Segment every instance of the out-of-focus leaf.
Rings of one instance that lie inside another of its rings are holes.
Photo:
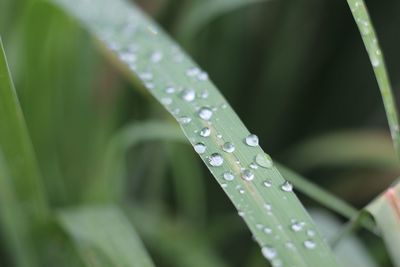
[[[16,92],[13,85],[7,63],[3,46],[0,39],[0,145],[4,158],[4,163],[7,167],[11,177],[13,177],[13,184],[22,207],[26,213],[32,215],[34,219],[44,218],[47,213],[47,206],[46,202],[40,174],[37,166],[35,157],[26,127],[21,109],[19,103]]]
[[[303,169],[311,169],[321,167],[342,167],[359,166],[380,169],[399,169],[395,152],[389,135],[380,131],[347,131],[341,132],[333,133],[311,139],[293,148],[288,154],[290,156],[289,160],[296,168]]]
[[[213,244],[210,241],[209,236],[201,234],[198,228],[194,228],[190,225],[179,219],[169,217],[165,212],[159,210],[155,210],[150,207],[146,208],[142,208],[131,205],[128,209],[130,217],[139,231],[143,236],[143,238],[161,259],[171,266],[180,267],[225,267],[227,266],[219,257],[213,248]]]
[[[32,249],[32,244],[28,234],[28,221],[23,219],[16,195],[12,183],[12,178],[9,174],[0,149],[0,223],[2,234],[5,238],[4,239],[7,243],[7,248],[13,257],[12,261],[16,264],[17,267],[26,267],[35,266],[34,252]]]
[[[37,166],[36,161],[17,96],[11,77],[2,43],[0,38],[0,148],[1,156],[0,177],[0,185],[2,193],[1,206],[2,220],[14,252],[17,257],[15,260],[20,266],[36,266],[38,263],[36,257],[34,242],[39,241],[39,237],[34,241],[33,236],[39,222],[45,220],[48,214],[48,208],[40,174]]]
[[[375,263],[362,243],[355,235],[351,234],[343,238],[341,242],[333,249],[342,267],[377,267],[376,263]],[[310,213],[313,218],[317,224],[320,228],[325,237],[329,239],[333,238],[336,233],[340,231],[341,225],[340,221],[331,214],[325,211],[321,210],[311,210]]]
[[[396,183],[396,184],[388,189],[381,195],[366,207],[366,210],[370,212],[374,218],[383,236],[384,241],[386,245],[392,260],[396,267],[400,267],[400,256],[399,252],[400,244],[400,183]]]
[[[362,39],[370,60],[381,94],[384,105],[392,139],[398,157],[400,157],[400,130],[397,107],[391,84],[387,71],[383,53],[373,24],[371,20],[364,0],[347,0],[351,12],[360,32]]]
[[[74,241],[82,257],[88,266],[97,267],[155,267],[151,260],[141,241],[130,223],[123,213],[117,207],[109,206],[99,206],[97,207],[82,207],[60,212],[59,220],[61,225]]]
[[[140,81],[145,87],[170,113],[180,124],[183,132],[199,153],[200,157],[233,203],[255,237],[265,258],[275,264],[305,266],[316,265],[337,266],[335,258],[315,227],[311,219],[292,190],[292,185],[284,179],[258,143],[258,137],[252,136],[222,95],[209,79],[208,74],[199,68],[164,32],[158,25],[144,14],[134,5],[125,0],[77,1],[55,0],[54,2],[81,21],[83,25],[109,48],[109,52],[131,73],[131,77]],[[316,234],[311,237],[300,236],[289,229],[294,220],[302,222],[310,229],[314,229]],[[259,225],[270,228],[274,235],[267,235],[260,229]],[[234,150],[225,151],[223,143],[234,144]],[[261,168],[249,168],[254,164],[257,154]],[[206,127],[211,131],[207,136],[200,135],[200,131]],[[271,186],[265,186],[265,179],[271,179]],[[288,249],[287,242],[292,244]]]
[[[205,26],[212,21],[220,16],[239,8],[252,4],[263,2],[268,0],[203,0],[195,2],[193,5],[192,4],[184,14],[178,25],[178,37],[184,41],[189,40],[199,32],[201,28]]]

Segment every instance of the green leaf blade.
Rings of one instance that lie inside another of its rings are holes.
[[[398,115],[396,104],[386,67],[382,51],[366,6],[364,0],[346,0],[349,6],[355,21],[361,34],[363,42],[369,56],[382,97],[391,134],[398,158],[400,156],[400,131]]]
[[[48,212],[46,200],[41,178],[29,136],[24,119],[14,87],[1,40],[0,41],[0,148],[3,154],[5,163],[11,176],[19,199],[26,210],[27,214],[31,214],[37,220],[44,218]]]
[[[251,169],[250,165],[254,164],[256,155],[264,153],[260,146],[250,146],[245,144],[244,140],[250,133],[220,93],[208,79],[206,73],[199,69],[193,61],[183,53],[167,35],[138,9],[124,1],[111,1],[103,0],[94,2],[90,1],[78,1],[54,0],[77,18],[112,50],[114,55],[143,83],[148,90],[176,119],[192,145],[201,142],[207,148],[201,157],[218,182],[237,208],[263,250],[263,254],[275,265],[281,264],[289,266],[337,266],[335,258],[302,205],[291,190],[282,190],[285,180],[275,167]],[[221,149],[225,142],[232,142],[237,147],[233,153],[227,153]],[[251,181],[240,178],[245,169],[254,173],[255,179]],[[301,223],[305,228],[299,233],[291,229],[291,225],[297,222]],[[224,181],[223,174],[228,171],[232,172],[237,177],[231,181]],[[205,127],[211,128],[211,135],[203,138],[199,133]],[[184,96],[184,89],[193,89],[196,96]],[[264,186],[265,179],[271,179],[273,186],[269,188]],[[169,93],[168,88],[174,88],[174,93]],[[270,229],[273,234],[266,233],[266,228]],[[219,156],[213,160],[216,152]]]
[[[154,265],[129,221],[121,211],[116,207],[110,206],[104,207],[100,206],[98,207],[81,207],[77,209],[65,210],[60,213],[59,220],[62,226],[75,242],[83,259],[87,262],[89,266],[115,267],[119,266],[134,267],[154,267]]]
[[[385,243],[395,266],[400,267],[400,256],[398,252],[398,249],[400,246],[400,185],[399,183],[393,186],[388,189],[380,196],[372,202],[365,209],[372,214],[382,234]]]

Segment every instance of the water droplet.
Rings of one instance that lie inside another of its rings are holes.
[[[181,96],[182,99],[188,102],[190,102],[194,100],[196,96],[195,90],[191,89],[186,89],[182,91]]]
[[[224,163],[224,159],[223,158],[220,154],[216,153],[211,154],[208,158],[209,164],[212,166],[216,167],[220,166]]]
[[[272,229],[268,227],[266,227],[263,229],[264,233],[269,234],[273,233],[272,232]]]
[[[199,93],[199,97],[203,99],[204,99],[208,98],[209,94],[209,92],[208,91],[204,89],[205,90],[203,90]]]
[[[245,143],[250,146],[254,147],[258,146],[259,142],[259,140],[257,136],[253,134],[251,134],[245,138]]]
[[[199,117],[202,119],[207,121],[210,120],[213,115],[213,111],[210,108],[206,107],[202,107],[198,112]]]
[[[209,80],[207,79],[209,78],[207,73],[203,71],[201,72],[197,75],[198,80],[203,81]]]
[[[222,147],[223,151],[228,152],[226,153],[231,153],[235,151],[235,147],[233,143],[229,142],[225,142]]]
[[[244,180],[248,181],[252,181],[254,179],[254,175],[253,172],[247,169],[245,169],[244,171],[243,169],[241,176]]]
[[[200,154],[203,154],[206,150],[207,147],[206,146],[204,143],[198,142],[200,143],[196,143],[194,146],[195,151]]]
[[[303,241],[305,242],[303,243],[306,248],[309,249],[315,249],[316,247],[316,243],[312,240],[305,240],[307,241]]]
[[[281,189],[286,192],[291,192],[293,190],[293,186],[289,181],[285,181],[281,186]]]
[[[182,124],[188,124],[190,123],[192,119],[190,117],[186,116],[181,116],[183,117],[178,118],[178,121]]]
[[[272,186],[272,181],[270,180],[265,180],[263,183],[264,187],[267,187],[268,188]]]
[[[295,232],[298,232],[303,230],[304,223],[295,221],[291,224],[290,228]]]
[[[209,137],[211,133],[211,129],[207,127],[203,127],[205,128],[201,129],[199,134],[201,135],[199,136],[205,137]]]
[[[229,181],[235,180],[234,179],[235,177],[233,173],[229,171],[225,172],[224,171],[223,176],[224,180]]]
[[[291,250],[295,249],[295,245],[291,242],[290,241],[286,242],[285,246],[289,249]]]
[[[164,97],[161,99],[161,103],[164,105],[168,105],[172,104],[173,100],[172,102],[172,98],[168,97]]]
[[[255,163],[253,162],[248,166],[252,169],[258,169],[258,165]]]
[[[120,53],[119,56],[121,60],[128,63],[132,63],[136,61],[137,60],[137,56],[135,54],[128,52],[122,52],[124,53]]]
[[[238,211],[238,215],[241,217],[244,217],[245,216],[245,212],[241,211]]]
[[[315,236],[315,231],[310,229],[311,230],[307,230],[307,234],[310,238],[311,237]]]
[[[272,158],[271,160],[270,156],[264,153],[259,153],[258,155],[257,153],[255,160],[258,165],[265,168],[271,168],[273,165]]]
[[[272,262],[272,267],[282,267],[283,264],[281,259],[274,259]]]
[[[149,72],[144,72],[139,74],[139,78],[144,81],[148,81],[153,79],[153,74]]]
[[[271,260],[276,257],[277,253],[275,249],[269,246],[263,246],[261,250],[262,254],[266,259]]]
[[[165,91],[167,94],[171,94],[175,93],[176,89],[174,87],[168,86],[170,87],[165,88]]]
[[[245,192],[245,190],[243,189],[239,189],[239,193],[242,194],[246,193]]]
[[[175,108],[172,110],[172,114],[176,116],[179,115],[180,111],[180,109],[179,108]]]
[[[163,54],[161,52],[157,51],[151,54],[153,55],[150,56],[150,60],[154,63],[160,62],[162,60],[163,56]]]
[[[196,67],[191,67],[193,68],[189,68],[186,72],[186,75],[190,77],[192,77],[198,75],[200,73],[200,69]]]
[[[271,204],[265,203],[264,206],[265,209],[269,211],[273,208],[272,207]]]

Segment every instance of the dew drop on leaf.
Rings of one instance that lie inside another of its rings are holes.
[[[188,124],[190,123],[192,119],[190,117],[186,116],[181,116],[183,117],[178,118],[178,121],[182,124]]]
[[[303,241],[305,242],[303,243],[305,247],[306,248],[312,250],[310,249],[315,249],[316,247],[316,243],[312,240],[305,240],[307,241]]]
[[[150,57],[150,59],[153,63],[157,63],[161,61],[163,57],[163,54],[161,52],[157,51],[155,52],[153,52]]]
[[[195,151],[199,154],[203,154],[206,150],[207,147],[206,146],[204,143],[198,142],[200,143],[196,143],[194,146]]]
[[[262,254],[266,259],[271,260],[275,258],[277,254],[276,250],[273,248],[269,246],[263,246],[261,250]]]
[[[171,94],[175,93],[176,89],[174,87],[168,86],[170,87],[165,88],[165,91],[167,94]]]
[[[232,172],[228,171],[226,172],[224,172],[223,175],[223,179],[227,181],[231,181],[234,180],[235,176]]]
[[[226,153],[231,153],[235,151],[235,147],[233,143],[229,142],[225,142],[222,147],[223,151],[228,152]]]
[[[252,181],[254,179],[254,175],[252,171],[247,169],[245,169],[244,171],[243,169],[241,176],[244,180],[248,181]]]
[[[209,164],[212,166],[217,167],[221,166],[224,162],[224,160],[222,156],[221,155],[217,153],[215,153],[211,154],[208,158]]]
[[[293,190],[293,186],[289,181],[285,181],[281,186],[281,189],[286,192],[291,192]]]
[[[263,186],[268,188],[272,186],[272,181],[270,180],[266,180],[263,182]]]
[[[254,147],[258,146],[259,142],[259,140],[257,136],[253,134],[251,134],[245,138],[245,143],[249,146]]]
[[[201,129],[199,134],[201,135],[199,136],[205,137],[209,137],[211,133],[211,129],[209,127],[205,127]]]
[[[196,95],[195,90],[191,89],[184,89],[181,94],[181,97],[184,101],[191,102],[195,99]]]
[[[259,153],[258,155],[257,153],[255,160],[258,165],[264,168],[272,168],[273,164],[272,160],[269,155],[268,155],[264,153]]]
[[[210,120],[213,115],[213,111],[210,108],[206,107],[202,107],[198,112],[199,117],[202,119],[207,121]]]

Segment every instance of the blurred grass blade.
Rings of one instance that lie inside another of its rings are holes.
[[[220,16],[233,11],[242,7],[252,4],[263,2],[268,0],[208,0],[204,1],[198,1],[191,5],[189,7],[183,15],[179,22],[178,26],[177,33],[179,37],[183,42],[191,40],[202,28]]]
[[[175,124],[153,121],[148,122],[132,124],[124,128],[114,135],[107,147],[104,158],[103,164],[97,176],[98,177],[90,187],[92,189],[88,194],[88,198],[94,200],[112,201],[116,200],[117,196],[121,195],[121,192],[125,187],[123,180],[126,176],[125,169],[125,156],[129,149],[139,143],[147,141],[162,140],[176,141],[188,143],[185,137]]]
[[[393,262],[395,266],[400,267],[400,256],[399,252],[400,244],[400,183],[398,183],[392,187],[388,189],[380,196],[370,204],[366,208],[373,216],[383,236],[383,238]]]
[[[147,141],[151,141],[160,140],[188,143],[186,137],[182,134],[180,129],[175,125],[169,122],[157,121],[147,121],[149,122],[136,123],[128,126],[115,135],[108,147],[104,162],[105,170],[100,171],[107,174],[103,183],[108,185],[103,190],[109,189],[110,187],[115,186],[115,177],[119,177],[120,174],[125,172],[124,160],[124,156],[129,149],[138,144]],[[293,183],[297,190],[326,207],[327,207],[350,220],[359,213],[355,208],[318,186],[310,182],[305,178],[279,163],[275,163],[277,167],[286,179]],[[116,183],[124,187],[124,182],[121,181]],[[107,191],[100,194],[103,195],[107,194]],[[91,186],[96,188],[96,185]]]
[[[47,211],[47,207],[41,179],[32,147],[26,127],[23,116],[11,78],[2,43],[0,39],[0,146],[2,150],[4,158],[4,163],[7,167],[11,177],[13,177],[13,185],[17,193],[17,196],[24,211],[37,220],[45,218]]]
[[[48,213],[48,209],[43,188],[41,179],[22,113],[12,81],[2,43],[0,38],[0,141],[1,163],[0,170],[1,204],[0,209],[5,234],[10,240],[11,245],[16,257],[14,260],[18,266],[38,266],[38,265],[33,237],[40,221],[45,220]],[[40,241],[37,237],[35,242]]]
[[[304,170],[308,170],[320,167],[352,167],[356,166],[380,169],[399,169],[397,156],[393,149],[393,145],[389,137],[386,133],[379,131],[344,131],[329,134],[313,138],[300,144],[289,151],[288,153],[290,163],[298,169]]]
[[[121,266],[128,267],[155,267],[140,240],[129,221],[121,211],[116,207],[111,206],[103,207],[98,207],[85,207],[62,211],[59,217],[60,223],[66,231],[73,239],[82,257],[89,266],[98,267],[117,267]]]
[[[80,20],[98,39],[102,40],[125,67],[130,69],[135,76],[140,79],[151,94],[176,118],[190,142],[194,145],[211,172],[237,208],[259,244],[265,257],[276,265],[299,266],[337,266],[335,258],[302,205],[292,191],[292,185],[284,179],[258,144],[257,138],[251,135],[221,94],[209,80],[207,75],[153,22],[137,8],[126,1],[118,0],[83,1],[53,0]],[[228,142],[234,144],[234,151],[227,152],[221,148]],[[292,230],[293,224],[302,225],[302,232]],[[210,135],[200,134],[206,126],[210,131]],[[274,234],[268,234],[262,230],[267,228]],[[257,161],[259,168],[251,168]]]
[[[338,198],[314,184],[310,182],[305,178],[292,171],[281,164],[277,164],[279,171],[289,180],[290,180],[299,191],[316,201],[320,203],[324,206],[329,208],[348,219],[350,219],[357,215],[358,211],[353,207],[348,204],[342,200]]]
[[[9,174],[0,148],[0,219],[2,234],[5,238],[3,239],[9,242],[5,243],[8,244],[10,253],[13,257],[12,261],[14,261],[16,267],[24,267],[35,266],[34,254],[28,234],[28,230],[27,225],[28,221],[24,220],[19,206],[17,197],[12,186],[11,177]]]
[[[379,87],[383,100],[391,134],[398,157],[400,157],[400,133],[397,109],[391,86],[385,64],[383,55],[371,20],[366,6],[363,0],[347,0],[347,2],[361,34],[363,41],[371,62]]]
[[[219,256],[213,248],[209,235],[202,234],[199,228],[193,228],[191,224],[187,224],[187,222],[178,218],[168,216],[165,212],[149,207],[145,208],[136,206],[128,206],[128,212],[129,216],[132,220],[138,231],[149,246],[168,266],[181,267],[226,267],[227,265],[222,262]],[[174,237],[172,243],[171,236]]]

